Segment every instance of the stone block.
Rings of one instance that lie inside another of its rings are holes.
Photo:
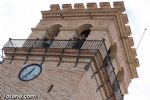
[[[140,65],[138,58],[135,58],[135,67],[139,67]]]
[[[72,9],[72,5],[70,4],[63,4],[62,7],[63,10],[71,10]]]
[[[74,9],[85,9],[84,5],[82,4],[84,3],[77,3],[75,4],[74,5]]]
[[[97,4],[95,3],[87,3],[87,9],[97,9]]]
[[[100,4],[100,8],[111,8],[110,3],[108,2],[100,2],[99,6]]]
[[[131,48],[132,54],[135,58],[137,55],[136,49],[135,48]]]
[[[128,24],[129,22],[127,15],[128,14],[123,14],[123,20],[125,24]]]
[[[50,5],[51,10],[60,10],[60,8],[59,4],[54,4]]]
[[[122,2],[120,2],[116,1],[118,2],[113,2],[113,7],[119,9],[123,12],[125,11],[125,8],[123,0]]]
[[[132,37],[128,37],[129,46],[131,47],[134,46],[134,42]]]
[[[125,30],[128,37],[129,36],[131,35],[131,30],[130,26],[125,26]]]

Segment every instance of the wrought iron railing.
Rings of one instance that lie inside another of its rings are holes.
[[[116,100],[123,100],[123,95],[122,95],[120,87],[116,76],[114,70],[111,60],[111,59],[108,54],[107,49],[103,38],[103,40],[85,40],[87,41],[79,40],[51,40],[43,39],[45,40],[35,39],[9,39],[9,40],[4,46],[4,48],[30,48],[29,51],[30,53],[30,49],[35,48],[44,48],[46,52],[46,49],[56,49],[58,48],[63,49],[62,51],[62,55],[60,56],[60,60],[58,64],[59,65],[61,61],[63,54],[64,50],[66,49],[79,49],[79,53],[80,55],[80,50],[95,50],[99,51],[94,55],[96,56],[99,52],[102,57],[103,61],[103,62],[105,66],[104,69],[105,67],[109,80],[110,83],[114,94],[113,95],[115,96]],[[88,70],[88,68],[90,64],[93,60],[93,58],[86,67],[85,65],[85,70]],[[45,59],[43,55],[43,57],[42,64],[44,59]],[[108,100],[113,100],[110,98],[108,98]],[[79,60],[77,60],[76,65],[78,61]],[[26,58],[26,60],[25,63],[27,60]],[[79,58],[79,55],[78,56]],[[27,57],[28,59],[28,56]],[[13,57],[12,58],[13,60]]]
[[[116,98],[116,100],[123,100],[123,95],[122,95],[118,80],[114,71],[114,68],[112,64],[111,59],[108,54],[105,56],[104,63],[105,64],[107,73],[110,80],[110,81],[112,88],[113,91]]]
[[[27,39],[29,40],[25,39],[9,39],[9,40],[4,46],[5,49],[6,47],[9,48],[9,47],[14,48],[32,48],[30,47],[35,48],[61,48],[76,49],[100,49],[100,47],[103,42],[102,40],[85,40],[87,41],[81,40],[49,40],[41,39],[43,40],[39,39]]]

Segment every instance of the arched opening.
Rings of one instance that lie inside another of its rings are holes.
[[[52,40],[50,39],[55,39],[59,33],[60,32],[60,28],[63,26],[59,24],[55,24],[57,25],[53,25],[46,30],[46,34],[44,38],[47,37],[45,38]]]
[[[118,71],[117,76],[117,78],[120,85],[121,83],[124,79],[124,70],[121,66],[121,69]]]
[[[91,31],[92,30],[87,29],[89,30],[85,30],[80,33],[82,38],[85,39],[87,38]]]
[[[87,38],[91,31],[91,29],[89,28],[94,27],[90,24],[83,24],[85,25],[81,25],[76,31],[76,33],[75,37],[80,38],[81,38],[82,35],[85,35],[86,39]]]
[[[63,26],[59,24],[57,24],[52,26],[46,30],[46,33],[43,38],[44,38],[44,41],[42,45],[44,48],[49,48],[53,41],[54,39],[55,41],[55,39],[59,33],[60,32],[60,28]]]
[[[117,53],[117,46],[115,42],[110,46],[110,47],[108,51],[108,53],[112,61],[115,57],[116,59]]]
[[[76,31],[76,33],[74,37],[73,36],[73,40],[75,40],[74,45],[71,47],[77,49],[81,48],[86,39],[89,35],[91,31],[90,28],[93,27],[91,24],[83,24],[85,25],[81,25]]]

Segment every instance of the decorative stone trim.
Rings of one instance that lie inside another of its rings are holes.
[[[60,9],[60,8],[59,4],[52,4],[54,5],[50,5],[50,9],[53,11],[61,10]]]
[[[128,40],[130,47],[134,46],[134,42],[132,37],[128,37]]]
[[[84,4],[82,3],[78,3],[74,4],[74,9],[85,9]]]
[[[87,9],[97,9],[97,4],[95,3],[87,3]]]
[[[101,27],[97,28],[91,27],[90,30],[93,31],[108,31],[108,28],[106,27]]]
[[[100,8],[111,8],[110,3],[108,2],[100,2],[99,4]]]
[[[129,22],[127,15],[128,14],[123,14],[123,20],[124,24],[128,24]]]
[[[127,35],[128,36],[132,35],[131,34],[131,30],[130,26],[125,26],[125,32]]]
[[[97,4],[98,3],[87,3],[86,8],[85,8],[83,3],[77,3],[75,4],[74,5],[74,9],[73,8],[71,4],[63,4],[62,6],[62,10],[68,10],[82,9],[98,9]],[[102,8],[107,8],[105,9],[112,8],[113,9],[114,8],[119,10],[123,12],[125,11],[124,3],[122,2],[120,2],[116,1],[118,2],[113,2],[113,7],[111,7],[109,2],[100,2],[99,4],[101,9]],[[54,4],[50,5],[50,10],[53,11],[57,11],[61,10],[59,5],[57,4]]]
[[[60,31],[76,31],[76,28],[60,28]]]
[[[131,48],[132,54],[135,58],[137,55],[136,49],[135,48]]]
[[[62,10],[71,10],[72,9],[72,5],[70,4],[63,4],[62,6]]]
[[[123,0],[122,2],[113,2],[113,7],[117,9],[120,9],[123,13],[125,10],[125,8]]]
[[[48,28],[31,28],[32,31],[44,31]]]
[[[113,7],[111,7],[109,2],[101,2],[99,3],[100,7],[98,7],[96,3],[87,3],[86,8],[85,8],[83,3],[78,3],[74,4],[74,9],[71,4],[64,4],[62,5],[62,9],[59,8],[61,7],[57,4],[53,4],[50,6],[50,10],[46,11],[42,11],[42,18],[45,19],[52,18],[56,19],[57,18],[61,18],[63,19],[71,17],[71,18],[80,17],[80,18],[83,17],[93,18],[99,16],[103,15],[101,13],[105,14],[106,15],[110,15],[108,16],[112,15],[113,16],[117,14],[115,12],[121,11],[122,13],[122,10],[118,7],[122,7],[124,5],[123,2],[115,2],[114,4],[118,3],[117,4],[118,5],[116,8],[116,5]],[[104,9],[99,9],[99,8],[103,8]],[[107,13],[104,13],[105,12]]]
[[[135,58],[134,63],[135,63],[135,67],[139,67],[140,66],[138,58]]]

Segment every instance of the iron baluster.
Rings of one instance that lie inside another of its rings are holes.
[[[78,55],[76,59],[76,62],[74,67],[76,67],[78,63],[81,51],[81,49],[79,47]]]
[[[88,64],[86,66],[85,64],[84,70],[88,71],[89,67],[90,67],[90,63],[94,60],[95,56],[99,53],[99,49],[95,49],[97,51],[94,55],[94,57],[92,57],[92,58]],[[102,44],[101,42],[98,46],[98,48],[101,48]]]
[[[69,45],[70,41],[68,41],[68,42],[65,47],[66,48],[63,48],[61,53],[59,61],[57,65],[58,66],[59,66],[62,60],[64,52],[68,45]]]
[[[10,44],[11,42],[12,47],[17,47],[15,44],[13,44],[11,40],[13,39],[9,38]],[[15,45],[16,46],[14,46],[14,45]]]
[[[39,65],[42,65],[45,59],[45,56],[47,52],[48,47],[46,45],[45,47],[44,54],[42,58],[41,64]],[[46,41],[46,37],[44,40],[45,44],[47,40]]]
[[[116,83],[117,87],[118,85],[119,92],[121,96],[122,97],[118,99],[123,99],[122,94],[119,83],[117,79],[116,75],[114,71],[114,68],[112,68],[114,75]],[[109,66],[113,67],[110,56],[108,55],[107,50],[105,43],[104,41],[103,43],[105,48],[107,60],[110,62],[110,66],[108,63],[107,66]],[[113,83],[112,84],[110,80],[111,85],[113,92],[113,93],[115,96],[117,100],[117,97],[114,92],[115,92],[113,89],[113,85],[112,87]],[[107,73],[108,76],[109,78],[109,75]],[[107,72],[107,68],[106,71]],[[105,61],[105,63],[106,63],[106,62]]]
[[[101,70],[105,67],[104,66],[103,64],[97,71],[95,71],[91,77],[91,79]]]
[[[10,64],[11,64],[13,59],[14,59],[15,53],[17,48],[14,48],[14,53],[13,51],[12,57],[9,63]]]
[[[109,82],[109,79],[105,81],[102,85],[98,86],[98,89],[97,87],[96,92],[99,92],[97,91],[107,83]]]
[[[24,63],[25,65],[27,63],[29,56],[29,55],[31,51],[31,50],[36,43],[38,39],[39,41],[38,37],[30,48],[29,47],[28,53],[26,57],[26,59]]]
[[[91,59],[89,63],[84,67],[84,70],[88,71],[89,68],[91,63],[94,59],[97,54],[98,54],[98,50],[95,51],[97,51]]]

